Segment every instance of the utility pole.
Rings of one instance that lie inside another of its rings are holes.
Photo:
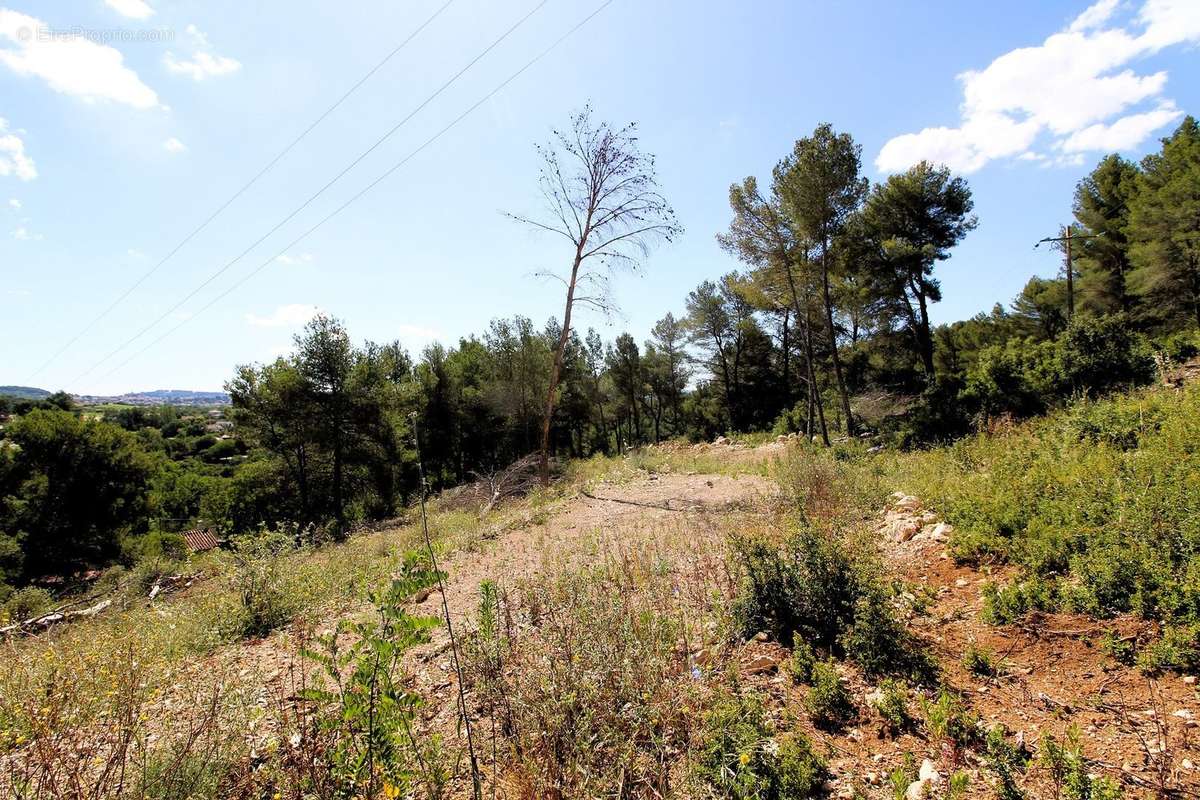
[[[1066,268],[1067,312],[1066,316],[1068,325],[1073,318],[1075,309],[1074,294],[1074,275],[1072,249],[1072,241],[1081,239],[1086,240],[1103,236],[1104,233],[1076,235],[1072,234],[1072,227],[1069,223],[1065,228],[1064,235],[1056,237],[1046,237],[1035,243],[1035,250],[1043,243],[1050,243],[1062,246],[1065,252]]]
[[[1066,268],[1067,304],[1067,323],[1069,324],[1074,314],[1074,295],[1073,272],[1072,250],[1071,241],[1071,225],[1066,225],[1065,244]]]

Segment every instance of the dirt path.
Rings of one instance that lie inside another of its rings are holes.
[[[478,550],[456,550],[441,560],[440,567],[447,573],[446,598],[456,632],[466,632],[479,603],[480,583],[490,580],[511,588],[518,582],[547,574],[560,574],[633,549],[655,546],[663,537],[711,535],[716,529],[716,516],[744,510],[749,512],[778,496],[778,485],[762,476],[646,474],[619,484],[602,483],[569,499],[539,518],[484,542]],[[443,626],[434,635],[432,642],[415,650],[416,680],[431,704],[431,721],[438,727],[454,714],[454,683],[447,635]],[[416,606],[415,612],[442,617],[441,595],[436,590]]]

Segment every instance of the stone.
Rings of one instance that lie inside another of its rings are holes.
[[[777,668],[779,662],[770,655],[763,654],[755,657],[744,665],[745,673],[753,675],[771,671]]]
[[[965,578],[961,577],[955,580],[955,586],[958,588],[963,588],[969,585],[970,581]]]
[[[940,780],[940,774],[937,770],[932,760],[927,758],[922,761],[918,775],[920,781],[924,782],[935,783]]]

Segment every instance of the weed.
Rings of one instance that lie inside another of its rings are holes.
[[[880,683],[872,704],[883,720],[886,729],[894,735],[909,728],[913,724],[908,705],[909,690],[906,684],[901,681],[893,679],[886,679]]]
[[[1029,755],[1009,742],[1007,729],[1002,725],[996,725],[989,730],[985,738],[984,751],[984,764],[997,776],[995,789],[998,800],[1024,800],[1025,796],[1017,782],[1017,776],[1023,773],[1029,761]]]
[[[1002,665],[1000,660],[993,651],[986,647],[979,645],[974,641],[969,641],[962,657],[962,666],[973,675],[983,678],[994,678],[1000,675],[1002,671]]]
[[[318,638],[316,648],[307,648],[301,653],[323,669],[331,688],[308,687],[301,692],[301,698],[317,704],[322,713],[317,726],[327,743],[328,770],[335,783],[347,790],[365,788],[367,797],[407,795],[416,783],[431,796],[438,796],[447,778],[441,769],[435,743],[421,740],[414,730],[415,715],[422,698],[406,688],[398,673],[401,656],[415,645],[428,641],[431,630],[439,624],[436,618],[411,616],[404,608],[405,601],[418,591],[436,583],[438,575],[410,558],[389,588],[373,595],[377,614],[373,621],[357,623],[342,621],[334,632]],[[357,640],[344,650],[339,643],[339,634],[356,634]]]
[[[920,703],[928,731],[933,738],[948,743],[955,751],[962,751],[976,743],[979,737],[979,723],[978,716],[966,708],[961,699],[955,694],[944,688],[939,693],[936,700],[931,701],[922,697]]]
[[[825,661],[814,664],[811,679],[811,686],[806,696],[805,705],[815,725],[829,729],[836,729],[852,718],[856,714],[847,688],[834,662]]]
[[[1055,609],[1058,604],[1056,588],[1050,581],[1035,576],[1023,581],[1015,580],[1002,586],[991,583],[985,584],[982,591],[984,602],[982,618],[986,623],[998,625],[1009,624],[1020,621],[1033,611],[1049,611]]]
[[[812,647],[802,640],[794,640],[792,654],[788,662],[788,671],[796,683],[807,683],[811,682],[813,670],[817,660]]]
[[[1062,796],[1072,800],[1119,800],[1123,795],[1119,784],[1105,776],[1096,776],[1088,771],[1088,764],[1082,753],[1078,728],[1071,726],[1064,741],[1060,741],[1048,734],[1041,737],[1038,761],[1049,775],[1055,790],[1055,796]]]
[[[629,589],[630,576],[614,574],[617,565],[605,564],[599,567],[526,582],[513,592],[518,601],[504,603],[504,616],[523,612],[532,624],[515,628],[522,634],[496,638],[497,651],[486,632],[466,651],[466,677],[479,687],[486,703],[501,718],[498,732],[508,749],[518,756],[514,773],[530,796],[586,796],[617,794],[637,785],[647,795],[667,792],[668,760],[686,741],[691,694],[699,688],[684,672],[686,664],[677,649],[681,629],[669,577],[657,576],[649,563],[631,579],[639,582],[640,592]],[[485,628],[493,624],[486,614],[480,614]],[[502,665],[494,658],[498,651],[503,657]]]
[[[799,732],[775,734],[765,717],[761,701],[754,695],[722,695],[713,702],[704,717],[700,751],[696,768],[697,776],[721,795],[736,800],[778,800],[813,796],[819,793],[827,772],[826,765],[814,751],[808,739]]]
[[[296,610],[284,589],[282,569],[283,556],[292,548],[292,539],[282,534],[263,531],[259,535],[237,539],[233,545],[235,568],[229,579],[239,602],[236,614],[227,623],[230,632],[243,637],[262,637],[287,621]]]

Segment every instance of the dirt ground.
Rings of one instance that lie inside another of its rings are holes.
[[[942,668],[947,682],[959,691],[988,727],[1001,722],[1033,753],[1044,731],[1061,738],[1073,724],[1079,728],[1084,750],[1098,771],[1120,778],[1129,796],[1200,796],[1200,710],[1195,681],[1189,676],[1147,677],[1138,670],[1119,665],[1099,649],[1099,637],[1109,629],[1124,637],[1137,634],[1143,624],[1129,618],[1100,622],[1070,615],[1041,615],[1021,627],[987,625],[980,620],[983,583],[1004,577],[954,564],[939,541],[921,537],[902,543],[881,535],[880,548],[895,577],[907,581],[931,598],[926,613],[911,622]],[[442,563],[451,576],[446,590],[452,618],[462,626],[477,603],[481,580],[513,581],[639,546],[664,526],[687,526],[690,537],[705,532],[719,536],[714,516],[763,514],[778,497],[779,489],[771,480],[751,475],[645,474],[622,484],[603,485],[569,500],[547,518],[504,533],[479,552],[454,553]],[[973,775],[968,797],[995,796],[976,753],[953,754],[926,739],[918,730],[891,737],[865,699],[874,688],[849,668],[845,673],[859,707],[859,719],[834,734],[800,723],[831,754],[830,797],[891,797],[886,773],[903,763],[905,752],[932,761],[943,777],[960,768]],[[732,651],[747,683],[775,699],[775,712],[802,707],[804,687],[795,685],[780,667],[762,668],[768,662],[780,662],[787,653],[773,643],[750,641]],[[416,677],[422,690],[435,697],[429,724],[444,731],[452,728],[454,681],[445,635],[422,651]],[[960,665],[969,642],[999,655],[1002,666],[999,676],[981,680]],[[1052,797],[1049,777],[1034,765],[1025,776],[1025,789],[1031,797]],[[736,451],[736,458],[771,457],[782,448],[775,443],[755,451]],[[440,598],[435,592],[419,608],[423,613],[440,614]]]
[[[954,564],[941,541],[924,536],[901,542],[880,533],[881,554],[895,576],[929,599],[925,612],[910,623],[943,670],[944,676],[988,726],[1001,722],[1033,753],[1044,731],[1061,737],[1073,724],[1080,730],[1084,752],[1098,771],[1120,779],[1129,797],[1200,797],[1200,704],[1192,676],[1147,677],[1137,669],[1121,666],[1099,649],[1099,639],[1107,629],[1131,637],[1145,624],[1128,618],[1102,622],[1066,615],[1042,615],[1021,626],[994,627],[980,621],[983,583],[1005,577]],[[581,566],[670,539],[718,546],[732,522],[769,519],[781,502],[779,486],[762,476],[641,472],[629,480],[601,484],[558,502],[466,549],[445,553],[439,566],[448,573],[445,598],[458,633],[470,630],[482,580],[510,585],[523,579]],[[926,738],[920,729],[889,736],[866,698],[875,689],[851,668],[844,669],[859,712],[858,719],[834,733],[814,729],[801,714],[799,724],[830,758],[829,797],[892,798],[887,776],[910,752],[918,764],[928,758],[944,779],[933,796],[943,796],[945,776],[960,768],[973,776],[966,798],[995,797],[978,754],[954,754]],[[427,700],[422,727],[439,732],[450,748],[460,745],[452,653],[443,627],[431,643],[415,650],[412,662],[414,686]],[[805,687],[794,684],[781,666],[788,653],[774,642],[753,640],[719,652],[738,664],[744,682],[771,699],[770,710],[777,716],[802,707]],[[275,638],[239,648],[236,662],[262,680],[264,697],[284,680],[294,649]],[[999,676],[982,680],[960,665],[969,642],[998,654],[1002,665]],[[1023,785],[1030,798],[1053,797],[1047,774],[1032,765]],[[761,448],[728,448],[730,457],[749,462],[778,455],[786,445],[776,442]],[[441,616],[441,595],[434,590],[414,608],[419,613]],[[925,532],[936,522],[936,513],[922,510]]]

